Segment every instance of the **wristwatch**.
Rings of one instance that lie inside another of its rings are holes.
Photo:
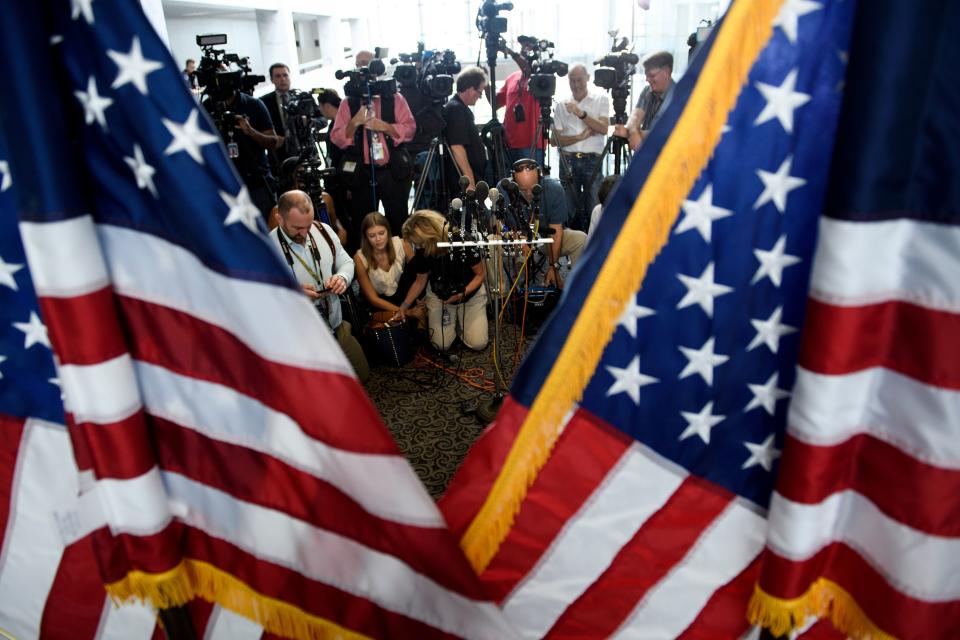
[[[581,114],[583,115],[579,115],[578,118],[582,120],[586,118],[587,114],[585,111]]]
[[[561,265],[559,261],[552,263],[551,267],[552,266],[555,269],[559,270],[559,269]]]

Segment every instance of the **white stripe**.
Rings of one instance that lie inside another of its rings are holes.
[[[746,568],[762,551],[766,526],[765,520],[752,509],[734,500],[704,532],[681,562],[672,569],[669,574],[652,587],[613,637],[625,639],[650,639],[675,638],[694,621],[715,591],[732,580]]]
[[[465,637],[497,639],[515,637],[495,604],[470,600],[438,585],[430,579],[414,571],[398,558],[369,548],[353,540],[308,524],[278,511],[249,503],[175,473],[163,472],[163,480],[171,502],[171,510],[185,523],[229,543],[262,560],[294,571],[308,578],[370,600],[383,608],[424,622],[439,629]],[[111,495],[111,503],[143,501],[144,490],[133,481],[111,481],[108,487],[98,486],[98,490]],[[126,523],[114,522],[113,533],[129,532]]]
[[[224,386],[180,375],[148,363],[136,362],[136,369],[144,394],[144,403],[149,413],[186,427],[213,439],[245,447],[268,454],[294,467],[330,483],[348,495],[370,513],[389,520],[424,527],[445,527],[445,520],[406,460],[401,455],[378,455],[355,453],[334,448],[311,438],[287,415],[274,411],[256,400]]]
[[[918,460],[947,469],[960,470],[960,392],[927,385],[890,370],[882,368],[872,368],[845,375],[823,375],[800,368],[789,413],[789,432],[798,439],[814,445],[829,446],[841,443],[860,433],[866,433],[900,449]]]
[[[110,424],[124,419],[136,413],[142,406],[130,354],[123,354],[110,360],[91,365],[61,365],[59,371],[64,397],[64,404],[67,411],[73,414],[76,423]]]
[[[839,306],[859,306],[891,300],[905,301],[933,309],[960,313],[960,281],[956,267],[960,250],[960,227],[905,219],[873,222],[851,222],[823,217],[820,223],[819,239],[811,279],[811,298]]]
[[[354,376],[353,371],[332,335],[306,297],[301,292],[277,286],[227,277],[207,267],[187,250],[153,235],[111,225],[99,225],[98,229],[112,277],[114,290],[121,295],[171,308],[226,329],[263,358],[306,368]]]
[[[540,638],[547,632],[570,604],[592,585],[645,521],[662,506],[683,482],[684,477],[647,456],[639,443],[634,443],[625,453],[577,514],[571,518],[538,564],[502,605],[507,618],[528,638]]]
[[[114,534],[127,533],[142,536],[152,535],[161,531],[170,523],[177,505],[170,504],[160,472],[156,466],[146,473],[133,479],[99,479],[92,492],[99,504],[106,522]]]
[[[853,491],[844,491],[832,495],[824,501],[812,505],[795,503],[774,492],[770,512],[770,528],[767,544],[778,555],[797,562],[807,560],[833,541],[842,542],[853,549],[886,578],[889,584],[906,595],[928,602],[946,602],[960,598],[960,540],[923,533],[886,516],[869,499]]]
[[[0,628],[18,638],[38,638],[45,604],[59,567],[64,549],[54,512],[77,499],[77,474],[66,427],[30,419],[24,427],[11,489],[9,518],[0,558]]]
[[[39,296],[62,297],[78,296],[102,289],[110,283],[93,222],[89,214],[80,217],[49,223],[21,222],[19,226],[34,285]]]
[[[259,640],[263,634],[263,628],[256,623],[216,604],[209,618],[203,638],[207,640]]]
[[[137,601],[126,602],[121,606],[116,606],[108,596],[104,602],[104,606],[98,629],[95,638],[99,640],[151,640],[157,621],[157,614],[153,608]]]

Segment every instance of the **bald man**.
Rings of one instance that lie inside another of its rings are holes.
[[[606,93],[589,90],[589,76],[585,65],[577,64],[569,68],[568,77],[572,97],[555,107],[555,125],[556,141],[563,156],[561,166],[561,181],[567,186],[568,204],[571,218],[570,227],[585,232],[589,226],[589,217],[598,200],[598,192],[603,173],[597,169],[609,125],[609,99]]]

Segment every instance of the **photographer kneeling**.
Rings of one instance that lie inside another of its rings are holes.
[[[460,240],[450,237],[444,217],[434,211],[422,210],[414,213],[403,225],[403,236],[415,249],[416,270],[420,273],[430,272],[426,300],[428,327],[431,343],[441,352],[447,351],[458,335],[468,348],[479,351],[486,347],[488,339],[488,325],[486,311],[487,294],[484,286],[485,270],[481,252],[474,247],[439,248],[438,243]]]
[[[325,224],[314,221],[313,203],[305,192],[296,190],[284,193],[279,200],[280,225],[270,233],[271,240],[276,243],[292,273],[329,327],[361,382],[365,382],[369,375],[369,366],[360,344],[352,334],[350,324],[343,319],[339,295],[345,293],[353,278],[354,272],[354,262],[344,250],[332,228]]]

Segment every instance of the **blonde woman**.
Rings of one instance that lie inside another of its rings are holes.
[[[439,248],[437,243],[452,241],[444,218],[434,211],[420,210],[409,217],[403,226],[403,237],[415,250],[415,269],[420,273],[429,273],[426,300],[428,327],[432,344],[440,351],[446,351],[458,335],[468,348],[482,351],[488,342],[488,326],[486,312],[487,293],[484,286],[485,276],[484,263],[480,251],[475,248]]]
[[[412,246],[399,237],[392,236],[388,219],[377,211],[366,215],[360,225],[361,248],[354,256],[356,277],[363,295],[374,311],[374,319],[379,322],[410,317],[416,318],[421,325],[425,324],[425,309],[422,301],[417,301],[427,285],[427,273],[417,273],[413,264],[414,254]]]

